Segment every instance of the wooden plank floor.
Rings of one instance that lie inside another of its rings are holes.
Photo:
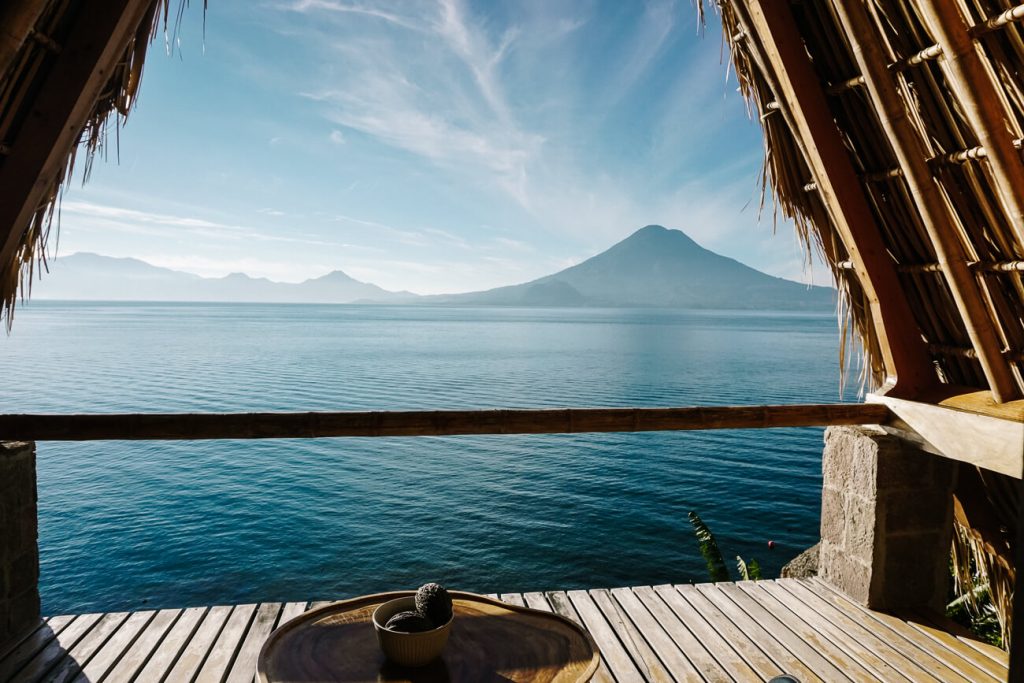
[[[764,681],[781,673],[791,673],[802,681],[903,681],[979,683],[1007,680],[1007,656],[1001,650],[978,642],[944,622],[924,615],[895,616],[864,610],[816,579],[772,581],[500,594],[506,602],[557,612],[585,625],[602,649],[602,664],[593,680],[602,682],[667,681]],[[257,654],[268,634],[282,623],[324,602],[308,603],[276,603],[50,617],[36,631],[0,655],[0,681],[203,681],[252,682]]]

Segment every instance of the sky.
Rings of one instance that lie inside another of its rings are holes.
[[[201,3],[194,1],[178,27],[152,45],[136,109],[96,162],[86,183],[79,177],[63,196],[57,256],[83,251],[127,257],[211,277],[237,272],[292,283],[338,270],[389,289],[433,293],[475,290],[526,281],[580,262],[650,223],[681,229],[703,246],[774,275],[804,281],[809,277],[792,226],[760,211],[761,132],[730,77],[715,16],[701,37],[692,0],[474,2],[467,0],[214,0],[204,16]],[[820,264],[810,274],[819,285],[828,280]]]

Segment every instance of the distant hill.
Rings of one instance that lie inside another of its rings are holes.
[[[834,290],[823,287],[812,287],[766,274],[703,248],[681,231],[650,224],[603,252],[577,265],[556,273],[527,283],[465,294],[424,297],[419,301],[426,303],[471,305],[657,307],[742,309],[826,310],[834,306]]]
[[[828,310],[834,306],[834,290],[822,287],[811,287],[768,275],[701,247],[681,231],[653,225],[642,228],[607,250],[575,266],[526,283],[477,292],[449,295],[421,296],[408,292],[394,292],[354,279],[340,270],[299,283],[282,283],[237,273],[220,278],[209,278],[155,266],[136,259],[78,253],[53,261],[50,272],[33,286],[33,296],[41,299],[298,303],[388,303],[446,305],[583,307],[587,306],[745,309]]]
[[[236,273],[219,278],[209,278],[155,266],[133,258],[116,258],[89,253],[77,253],[52,261],[49,273],[33,286],[33,297],[45,299],[93,300],[176,301],[294,303],[351,303],[366,300],[397,303],[416,298],[414,294],[407,292],[391,292],[376,285],[355,280],[340,270],[299,283],[283,283]]]

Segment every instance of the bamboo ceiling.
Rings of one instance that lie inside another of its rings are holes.
[[[1020,154],[1024,130],[1024,59],[1023,8],[1003,0],[720,0],[719,8],[741,87],[763,122],[766,184],[808,245],[822,252],[840,287],[844,326],[863,342],[867,383],[875,387],[888,383],[905,396],[921,395],[938,382],[991,389],[1000,401],[1021,397],[1024,383],[1024,167]],[[45,261],[47,238],[59,194],[82,145],[90,158],[102,145],[107,129],[121,124],[136,99],[147,45],[169,17],[166,0],[113,0],[96,5],[80,0],[9,0],[0,7],[0,301],[9,326],[17,295],[25,295],[38,266]]]
[[[835,276],[852,325],[867,351],[870,385],[895,381],[896,389],[912,395],[925,392],[934,377],[943,383],[991,389],[1000,401],[1021,397],[1024,332],[1024,170],[1020,154],[1024,124],[1024,32],[1024,5],[1014,6],[1005,0],[722,0],[719,4],[725,34],[742,89],[760,117],[764,128],[766,182],[784,213],[794,218],[804,242],[824,254]],[[913,359],[923,355],[932,367],[923,373]]]

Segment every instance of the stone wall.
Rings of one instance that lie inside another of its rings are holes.
[[[35,444],[28,442],[0,442],[0,649],[11,640],[23,634],[39,622],[40,610],[38,587],[39,564],[38,560]]]
[[[875,427],[831,427],[825,432],[819,576],[865,606],[881,609],[903,607],[941,607],[946,597],[949,578],[948,566],[952,529],[952,493],[956,463],[921,451]]]

